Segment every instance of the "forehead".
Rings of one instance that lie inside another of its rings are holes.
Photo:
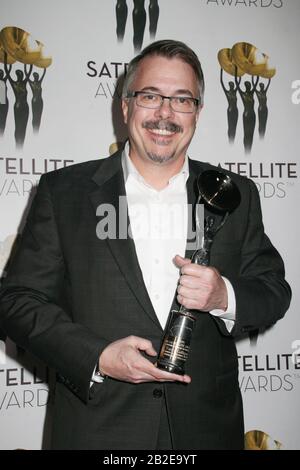
[[[176,57],[170,58],[154,55],[143,59],[139,64],[133,81],[132,85],[135,90],[151,87],[157,88],[158,90],[163,91],[167,89],[172,91],[183,90],[189,90],[195,97],[198,93],[198,82],[194,71],[192,67],[181,59]]]

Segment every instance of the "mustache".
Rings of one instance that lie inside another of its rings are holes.
[[[182,133],[183,131],[183,127],[178,125],[171,121],[166,121],[158,120],[156,121],[145,121],[142,125],[143,128],[147,129],[166,130],[171,132]]]

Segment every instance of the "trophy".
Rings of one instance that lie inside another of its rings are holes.
[[[199,193],[197,200],[195,215],[196,235],[196,249],[191,258],[191,262],[200,265],[208,266],[210,261],[210,252],[214,237],[219,230],[223,227],[229,215],[240,203],[240,193],[237,187],[230,177],[218,171],[213,170],[209,170],[200,174],[197,179],[197,185]],[[192,335],[197,316],[197,311],[186,309],[182,304],[178,310],[172,310],[168,319],[157,363],[158,368],[177,374],[184,375],[185,371],[184,367],[189,354]],[[200,222],[199,209],[200,202],[211,211],[211,214],[206,216],[204,222],[204,228]],[[216,216],[212,214],[217,214],[219,222],[216,225]]]

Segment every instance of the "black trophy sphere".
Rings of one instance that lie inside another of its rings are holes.
[[[208,170],[203,172],[198,176],[197,183],[199,191],[205,203],[212,208],[220,212],[232,212],[240,203],[241,198],[239,189],[229,176],[221,172],[214,170]]]

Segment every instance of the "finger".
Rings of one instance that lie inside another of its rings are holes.
[[[140,354],[140,352],[135,352],[134,356],[131,357],[131,364],[128,372],[127,380],[133,383],[138,383],[154,381],[153,373],[153,369],[155,368],[151,362]]]
[[[152,343],[148,340],[143,338],[133,336],[132,339],[131,337],[134,346],[138,349],[146,352],[147,355],[153,356],[157,355],[157,353],[153,347]]]
[[[191,263],[191,260],[186,258],[181,257],[180,255],[176,255],[173,260],[175,265],[179,268],[181,268],[186,265]]]
[[[139,365],[136,368],[136,373],[133,378],[133,382],[136,383],[147,382],[151,381],[166,382],[172,382],[176,381],[189,384],[191,381],[191,377],[185,374],[181,375],[172,373],[159,369],[153,364],[145,358],[141,358],[139,361]]]
[[[157,354],[157,352],[152,346],[146,349],[144,349],[145,353],[150,356],[156,356]]]
[[[187,299],[194,300],[199,300],[201,297],[201,293],[199,287],[198,289],[185,287],[180,285],[179,287],[178,285],[177,291],[179,295]]]
[[[195,264],[195,263],[188,263],[181,267],[181,274],[184,275],[192,276],[197,277],[202,277],[202,278],[206,276],[210,273],[210,268],[205,266]]]
[[[188,384],[191,383],[191,377],[187,375],[170,374],[173,376],[170,378],[164,378],[158,380],[161,382],[168,381],[168,382],[172,381],[173,382],[175,381]]]
[[[205,305],[204,303],[202,307],[200,303],[200,302],[195,300],[186,298],[180,295],[178,295],[177,298],[178,302],[182,305],[188,309],[195,310],[206,311]]]
[[[193,289],[198,289],[199,287],[199,278],[194,276],[186,275],[181,275],[179,281],[179,285]]]
[[[160,372],[158,373],[160,374],[156,375],[156,380],[163,382],[167,381],[170,382],[170,381],[175,382],[175,381],[183,383],[190,383],[191,381],[191,377],[185,374],[186,375],[181,375],[167,372],[165,371],[161,371],[160,369],[156,369]]]
[[[183,382],[188,384],[191,383],[192,379],[189,375],[185,374],[181,377],[183,378]]]
[[[133,376],[133,381],[136,383],[149,382],[158,381],[162,382],[163,381],[174,381],[173,377],[170,377],[169,373],[167,377],[165,377],[163,373],[157,372],[158,370],[151,362],[144,358],[143,359],[139,361],[139,363],[135,368],[135,372]]]
[[[181,375],[171,374],[172,376],[157,377],[157,376],[150,374],[142,373],[144,374],[141,374],[136,378],[131,379],[130,382],[133,383],[140,384],[138,383],[153,382],[157,382],[161,383],[168,382],[179,382],[187,384],[191,383],[191,379],[190,377],[186,375],[182,376]]]
[[[186,374],[182,375],[177,374],[168,372],[160,369],[151,363],[151,368],[150,366],[147,372],[150,374],[152,374],[153,378],[157,381],[163,382],[164,381],[177,381],[185,383],[190,383],[191,381],[191,377],[187,375]]]

